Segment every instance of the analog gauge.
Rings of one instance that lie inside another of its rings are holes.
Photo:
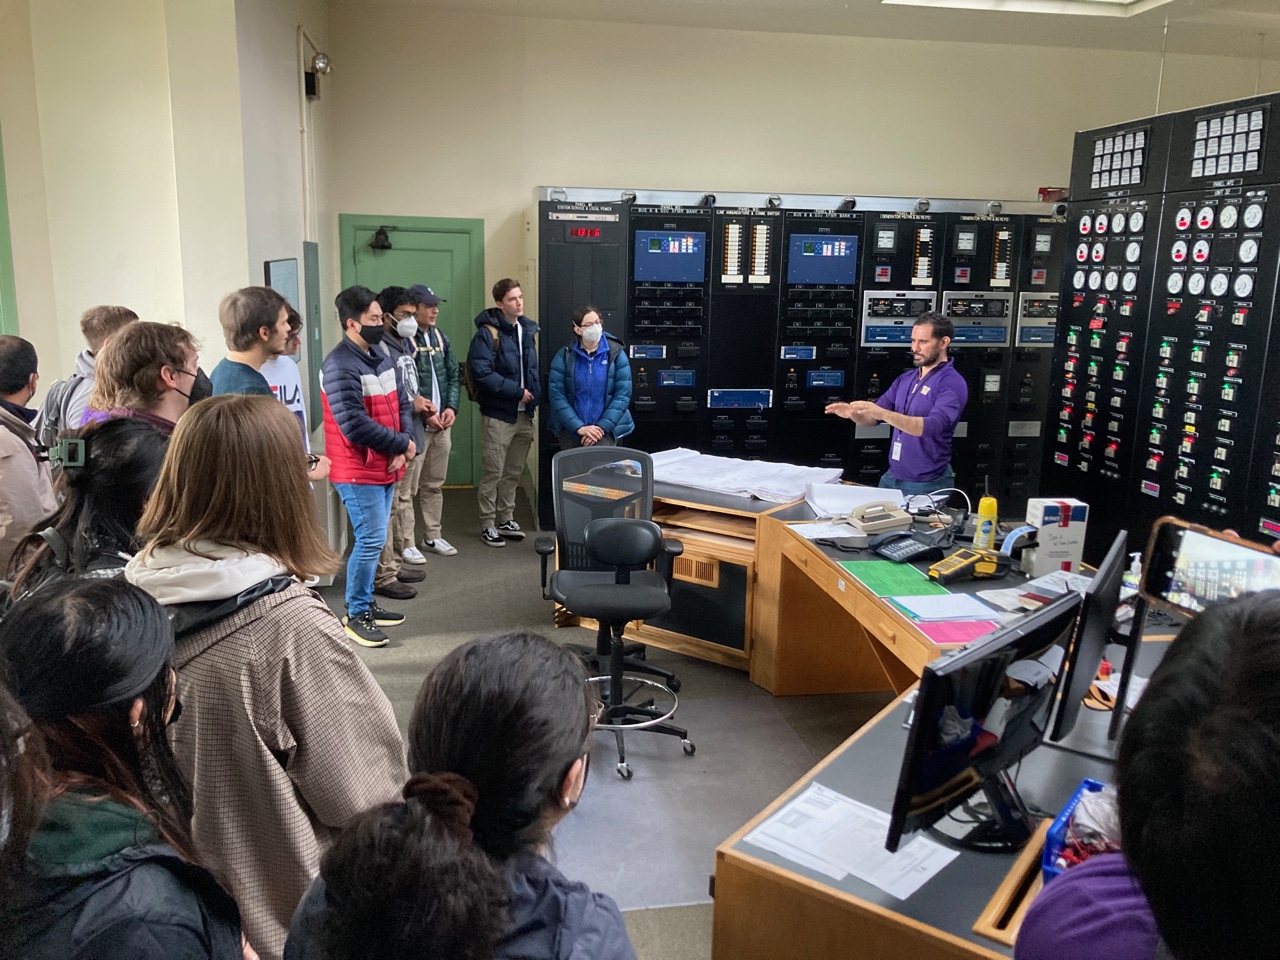
[[[1094,263],[1100,263],[1104,261],[1106,249],[1105,244],[1101,242],[1097,242],[1092,246],[1091,257]]]
[[[1124,232],[1126,221],[1125,213],[1119,212],[1112,215],[1110,222],[1110,229],[1113,234],[1119,234]]]
[[[1188,293],[1193,296],[1198,296],[1203,293],[1206,285],[1205,275],[1202,273],[1193,273],[1186,279],[1186,289]]]
[[[1174,242],[1171,251],[1171,257],[1174,263],[1181,263],[1185,261],[1187,256],[1188,248],[1186,241],[1182,240],[1178,240]]]
[[[1142,249],[1141,244],[1135,241],[1132,241],[1127,244],[1125,251],[1125,260],[1129,263],[1136,263],[1140,258]]]
[[[1238,249],[1238,256],[1241,263],[1252,263],[1257,259],[1258,251],[1258,245],[1256,240],[1252,239],[1245,239],[1241,243]]]
[[[1100,213],[1095,217],[1094,226],[1095,233],[1101,234],[1106,232],[1108,227],[1109,221],[1108,215],[1104,213]]]
[[[1243,220],[1244,226],[1248,229],[1255,229],[1261,224],[1263,217],[1263,205],[1254,203],[1246,207],[1243,213]]]
[[[1109,291],[1113,291],[1117,289],[1119,285],[1120,277],[1119,272],[1115,270],[1107,271],[1105,278],[1105,288]]]
[[[1210,290],[1212,295],[1216,297],[1221,297],[1225,295],[1229,287],[1229,279],[1227,274],[1223,273],[1216,273],[1212,278],[1210,282]]]
[[[1083,270],[1077,270],[1074,275],[1073,282],[1075,289],[1079,290],[1083,290],[1086,284],[1087,276],[1086,272]]]
[[[1197,226],[1202,230],[1208,230],[1213,226],[1215,215],[1214,207],[1204,206],[1197,212],[1196,219]]]
[[[1091,290],[1097,290],[1101,286],[1102,280],[1102,272],[1099,270],[1095,270],[1090,273],[1088,280],[1088,285]]]
[[[1174,273],[1169,275],[1166,286],[1168,293],[1176,295],[1182,291],[1184,280],[1183,274],[1179,273]]]
[[[1249,297],[1253,291],[1254,285],[1254,277],[1250,274],[1241,274],[1236,277],[1233,289],[1236,297],[1241,299]]]
[[[1079,224],[1079,231],[1082,235],[1086,235],[1092,233],[1092,223],[1093,223],[1091,215],[1086,214],[1081,217]]]
[[[1197,263],[1203,263],[1208,260],[1210,251],[1210,245],[1208,240],[1201,239],[1195,242],[1192,252],[1193,260]]]
[[[1188,207],[1178,209],[1175,219],[1175,227],[1180,230],[1185,230],[1189,228],[1192,222],[1192,210]]]
[[[1145,215],[1142,210],[1138,210],[1129,215],[1129,228],[1131,233],[1140,233],[1145,225]]]
[[[1239,218],[1239,206],[1232,204],[1223,207],[1219,214],[1218,220],[1220,229],[1229,230],[1235,227]]]
[[[1122,280],[1122,287],[1125,292],[1131,293],[1136,289],[1138,280],[1138,273],[1131,271],[1125,273]]]
[[[1089,244],[1085,242],[1081,242],[1077,247],[1076,254],[1077,261],[1082,263],[1088,261],[1089,251]]]

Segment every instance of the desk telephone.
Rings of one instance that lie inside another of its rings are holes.
[[[913,525],[913,518],[891,501],[876,501],[864,504],[856,508],[849,514],[847,521],[860,535],[871,536],[887,533],[891,531],[909,531]]]
[[[909,530],[895,530],[881,535],[869,541],[868,548],[874,553],[889,560],[899,563],[919,561],[932,563],[942,559],[944,551],[934,541],[934,536],[930,534],[916,533]]]

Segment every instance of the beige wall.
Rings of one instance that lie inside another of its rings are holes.
[[[1159,54],[806,36],[515,18],[382,6],[357,10],[339,3],[329,13],[335,63],[331,198],[338,213],[484,217],[489,277],[529,277],[524,218],[536,185],[1033,198],[1038,187],[1067,183],[1073,131],[1154,113]],[[1253,94],[1257,61],[1171,56],[1166,66],[1162,110]],[[1280,64],[1268,62],[1263,89],[1280,87]]]

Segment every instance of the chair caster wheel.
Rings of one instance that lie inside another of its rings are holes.
[[[695,754],[696,750],[695,744],[691,741],[686,739],[681,741],[683,751],[686,756],[691,756]]]
[[[617,772],[623,780],[628,781],[633,777],[633,772],[626,762],[621,762],[616,765]]]
[[[681,688],[681,683],[678,678],[672,677],[667,684],[668,688],[674,693],[678,693]]]

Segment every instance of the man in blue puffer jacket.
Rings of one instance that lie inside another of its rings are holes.
[[[482,418],[483,473],[477,492],[483,542],[492,547],[504,547],[506,540],[524,540],[525,534],[513,517],[516,491],[534,435],[533,416],[541,397],[535,339],[537,325],[523,314],[523,295],[517,280],[506,278],[496,282],[491,293],[497,306],[481,312],[474,320],[477,330],[472,340],[467,359]]]
[[[563,347],[552,360],[548,385],[550,404],[549,429],[558,436],[561,450],[599,444],[612,445],[633,431],[634,424],[629,408],[632,389],[629,363],[621,342],[604,333],[601,317],[595,308],[589,305],[578,308],[573,314],[573,328],[579,343]]]

